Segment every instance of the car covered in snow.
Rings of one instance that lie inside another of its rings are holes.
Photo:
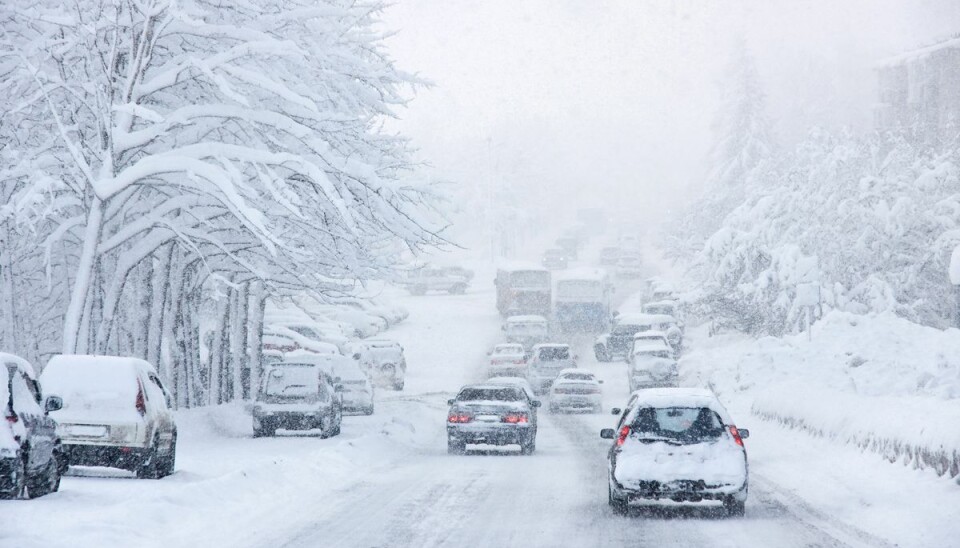
[[[601,397],[601,385],[603,381],[597,378],[592,372],[576,369],[568,369],[560,372],[550,388],[549,397],[549,409],[552,413],[567,410],[586,410],[594,412],[600,412],[602,404]]]
[[[744,515],[749,480],[748,463],[744,440],[750,435],[746,429],[738,429],[727,411],[712,392],[703,389],[685,388],[662,388],[633,393],[625,410],[613,409],[613,414],[621,415],[616,428],[602,429],[601,438],[614,440],[608,452],[608,500],[614,511],[620,514],[626,513],[631,503],[654,503],[661,501],[684,503],[719,502],[730,516]]]
[[[448,452],[452,454],[462,454],[468,444],[496,445],[519,445],[523,454],[528,455],[534,452],[536,445],[536,429],[532,410],[540,405],[538,400],[531,401],[521,387],[496,384],[477,384],[464,386],[453,399],[448,400],[449,408],[447,419]]]
[[[543,267],[549,270],[559,270],[567,268],[569,260],[565,250],[557,248],[549,249],[544,252],[541,263]]]
[[[628,358],[633,344],[634,336],[638,333],[648,331],[660,331],[665,333],[673,323],[673,319],[670,317],[637,313],[614,314],[610,332],[601,335],[596,338],[594,344],[594,351],[597,361],[604,362],[611,361],[616,358]]]
[[[641,259],[638,255],[630,254],[623,254],[617,261],[615,269],[615,273],[618,278],[626,279],[631,278],[639,278],[642,274],[642,268],[643,264]]]
[[[613,246],[609,246],[601,249],[599,257],[599,264],[603,266],[616,266],[622,253],[621,247]]]
[[[325,369],[325,365],[305,354],[301,354],[295,358],[285,357],[283,361],[267,364],[264,368],[262,380],[258,388],[252,410],[254,437],[275,436],[278,429],[293,430],[308,430],[319,429],[323,438],[339,434],[341,429],[342,409],[340,390]]]
[[[641,331],[636,333],[633,338],[633,342],[627,355],[624,360],[629,362],[630,355],[632,356],[634,348],[641,347],[645,345],[662,345],[670,348],[673,352],[673,358],[679,358],[679,350],[675,347],[667,333],[655,330],[650,330],[646,331]]]
[[[489,361],[487,369],[487,375],[491,377],[498,376],[512,376],[525,374],[526,366],[526,354],[522,345],[517,343],[506,343],[496,345],[492,351],[488,352]]]
[[[682,331],[684,327],[681,317],[681,312],[678,300],[665,299],[646,303],[642,306],[642,311],[647,314],[671,316],[675,321],[676,326]]]
[[[362,342],[363,351],[354,352],[353,358],[366,367],[368,375],[375,383],[400,391],[404,388],[407,365],[403,347],[396,341],[385,339],[369,339]]]
[[[508,342],[522,345],[523,348],[529,350],[535,345],[546,341],[549,337],[549,322],[545,317],[537,315],[518,315],[507,318],[502,327]]]
[[[172,474],[175,466],[177,439],[177,429],[172,411],[173,401],[152,364],[138,358],[83,355],[58,355],[50,359],[40,377],[41,385],[50,393],[62,398],[62,408],[50,413],[56,422],[68,465],[99,466],[119,468],[135,472],[138,478],[158,479]]]
[[[434,290],[451,294],[462,294],[467,292],[472,274],[468,275],[465,269],[426,267],[408,271],[407,275],[398,283],[403,286],[413,295],[423,295]]]
[[[30,498],[36,498],[58,490],[62,473],[66,471],[67,464],[63,456],[61,442],[57,432],[57,423],[49,416],[49,412],[58,410],[62,405],[61,399],[56,396],[44,398],[33,368],[29,362],[15,355],[0,352],[0,406],[5,420],[0,420],[0,499],[13,499],[25,494]]]
[[[374,412],[374,399],[375,387],[367,375],[358,365],[348,358],[344,358],[344,362],[334,366],[334,378],[339,380],[338,384],[342,387],[342,407],[344,412],[359,413],[371,416]]]
[[[536,393],[542,394],[547,392],[561,371],[568,369],[576,368],[576,358],[568,344],[552,343],[536,344],[532,349],[527,364],[527,378]]]
[[[671,347],[660,342],[648,342],[635,345],[628,363],[628,379],[630,390],[634,391],[647,388],[664,387],[674,387],[678,385],[679,379],[678,365]]]

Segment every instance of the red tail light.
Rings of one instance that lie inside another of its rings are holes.
[[[138,379],[138,390],[135,403],[136,409],[141,416],[144,416],[146,413],[145,398],[143,387]]]
[[[502,421],[503,422],[514,424],[523,423],[528,423],[528,416],[523,413],[511,413],[503,416]]]
[[[8,411],[5,417],[8,423],[13,424],[18,422],[19,418],[17,414],[11,411]]]
[[[630,432],[630,426],[623,426],[620,431],[616,444],[618,447],[623,445],[625,443],[626,439]]]
[[[466,414],[450,414],[448,417],[448,422],[453,423],[467,423],[471,421],[472,417]]]
[[[745,445],[742,439],[736,426],[729,426],[729,430],[736,444],[742,447]]]

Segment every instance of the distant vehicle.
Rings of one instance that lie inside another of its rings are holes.
[[[465,294],[473,277],[472,272],[452,267],[444,268],[425,267],[409,271],[406,277],[401,283],[413,295],[423,295],[429,292],[441,291],[451,294]]]
[[[670,316],[635,313],[617,314],[613,320],[613,325],[611,331],[598,337],[594,344],[594,350],[597,360],[601,362],[608,362],[620,357],[624,358],[628,357],[633,344],[634,337],[637,333],[647,331],[660,331],[666,333],[675,325],[675,320]]]
[[[599,264],[603,266],[615,266],[618,264],[621,253],[621,248],[614,246],[609,246],[601,249],[599,259]]]
[[[504,376],[512,376],[525,374],[526,364],[526,357],[523,345],[514,343],[509,343],[505,344],[497,344],[489,354],[489,364],[487,369],[487,373],[489,377]]]
[[[263,330],[263,350],[274,350],[282,352],[288,352],[302,350],[320,354],[340,353],[340,348],[335,344],[321,341],[315,330],[307,326],[295,324],[291,325],[265,324]]]
[[[565,273],[556,280],[554,316],[559,327],[566,331],[601,331],[607,326],[610,315],[610,303],[613,287],[605,270],[601,269],[578,269]]]
[[[549,249],[544,252],[542,263],[543,267],[549,270],[560,270],[568,268],[568,257],[565,251],[556,247],[555,249]]]
[[[641,245],[640,240],[638,237],[631,234],[622,234],[618,240],[618,246],[624,250],[639,251]]]
[[[61,477],[67,467],[60,438],[57,433],[57,423],[49,416],[49,412],[59,410],[63,401],[55,395],[44,399],[33,368],[27,361],[12,354],[0,353],[0,404],[5,420],[0,421],[0,499],[13,499],[25,495],[30,498],[35,498],[58,491]]]
[[[523,455],[533,454],[536,446],[536,425],[533,418],[533,409],[540,406],[539,400],[531,401],[521,387],[492,384],[465,385],[459,392],[456,398],[447,401],[450,406],[447,419],[448,452],[452,454],[463,454],[467,444],[504,445],[519,445]]]
[[[679,375],[677,362],[674,358],[674,352],[672,348],[659,341],[635,345],[629,360],[628,381],[631,392],[642,389],[664,387],[677,387],[679,382]]]
[[[381,318],[385,323],[387,328],[401,322],[408,317],[409,313],[404,308],[385,304],[372,299],[365,298],[349,297],[336,301],[336,306],[342,306],[356,310],[365,312],[373,316]]]
[[[534,346],[527,364],[527,377],[536,394],[545,394],[563,369],[576,368],[576,359],[568,344],[547,343]]]
[[[497,307],[501,316],[530,315],[550,316],[551,308],[551,275],[549,271],[541,267],[521,265],[498,268],[495,283],[497,294]]]
[[[57,421],[66,459],[68,465],[102,466],[120,468],[135,472],[138,478],[159,479],[172,474],[175,468],[177,429],[172,411],[173,401],[152,365],[144,360],[128,357],[60,355],[51,358],[39,379],[47,391],[62,398],[62,409],[49,413]]]
[[[602,429],[601,438],[615,440],[608,451],[608,501],[616,514],[625,514],[630,504],[636,502],[671,501],[675,503],[699,503],[703,501],[719,501],[730,516],[743,516],[748,492],[748,461],[743,440],[749,438],[749,430],[737,428],[727,411],[712,392],[703,389],[676,388],[646,390],[632,394],[626,410],[613,409],[613,413],[621,416],[616,429]]]
[[[284,361],[266,366],[253,409],[253,437],[275,436],[278,429],[293,430],[306,430],[319,429],[323,437],[335,436],[341,432],[342,406],[338,388],[330,377],[322,370],[321,365],[312,361],[309,356],[300,356],[304,359]]]
[[[648,302],[642,306],[642,311],[647,314],[656,314],[670,316],[676,320],[676,324],[678,328],[683,329],[683,323],[681,319],[679,303],[674,300],[659,300],[661,301]]]
[[[319,312],[332,319],[347,324],[352,327],[354,336],[358,338],[366,338],[374,336],[387,329],[387,322],[381,317],[365,310],[360,310],[344,306],[328,305],[322,305],[314,308]]]
[[[385,339],[367,339],[363,344],[371,359],[368,372],[371,379],[377,383],[388,386],[395,390],[403,390],[405,383],[405,375],[407,367],[403,348],[398,342]],[[359,352],[353,356],[358,361],[362,361],[362,356]]]
[[[447,266],[441,268],[444,272],[450,275],[457,276],[461,277],[465,279],[469,282],[474,278],[475,273],[471,270],[458,266]]]
[[[354,365],[350,367],[336,367],[335,372],[335,377],[340,379],[338,384],[342,386],[342,408],[344,412],[359,413],[370,416],[374,413],[374,395],[375,389],[373,384],[364,372],[360,370],[358,366]]]
[[[581,241],[576,235],[563,235],[555,241],[556,245],[565,253],[568,260],[577,260]]]
[[[547,319],[542,316],[534,315],[522,315],[520,316],[512,316],[507,319],[502,328],[506,336],[508,342],[512,343],[519,344],[526,350],[530,349],[535,345],[546,341],[549,337],[549,323]]]
[[[632,355],[634,347],[642,347],[645,345],[662,345],[671,349],[675,358],[679,357],[679,351],[671,344],[670,340],[665,332],[653,330],[638,332],[634,335],[633,342],[629,349],[628,356]]]
[[[596,378],[594,374],[586,371],[575,369],[568,369],[560,372],[550,389],[549,408],[551,412],[557,412],[563,410],[589,410],[595,412],[600,412],[602,406],[600,385],[603,381]]]
[[[615,272],[617,277],[625,279],[632,278],[639,278],[642,274],[642,261],[639,256],[633,255],[623,255],[618,259]]]

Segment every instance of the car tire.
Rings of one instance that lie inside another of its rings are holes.
[[[405,384],[404,380],[399,380],[401,381],[395,381],[393,384],[393,389],[397,391],[402,391],[404,388]]]
[[[21,459],[18,458],[19,464],[15,473],[16,479],[11,489],[4,491],[0,490],[0,500],[10,500],[20,498],[24,493],[26,486],[26,469],[25,462]]]
[[[745,514],[745,501],[739,501],[732,497],[727,497],[723,502],[723,507],[728,517],[743,517]]]
[[[264,437],[275,437],[276,433],[276,429],[266,426],[262,426],[259,428],[254,428],[253,437],[257,438]]]
[[[25,478],[26,488],[26,498],[33,499],[58,491],[61,477],[58,464],[55,456],[51,455],[48,465],[38,476],[33,478],[29,477]]]
[[[628,511],[628,505],[626,499],[622,498],[616,497],[611,486],[608,485],[608,502],[615,515],[622,516],[627,515]]]
[[[448,454],[455,455],[461,455],[465,453],[466,445],[464,442],[457,440],[453,438],[448,438]]]
[[[155,437],[152,446],[148,451],[142,462],[136,467],[135,472],[138,479],[160,479],[158,466],[159,456],[157,448],[159,443],[159,439]]]
[[[161,478],[169,476],[173,474],[175,469],[176,454],[177,436],[174,432],[173,436],[168,454],[158,458],[157,465],[157,470],[158,478]]]
[[[449,289],[449,293],[455,295],[463,295],[466,291],[466,286],[462,284],[457,284]]]
[[[374,414],[374,406],[372,405],[363,410],[363,414],[369,416]]]
[[[536,445],[535,438],[531,438],[524,441],[521,445],[521,455],[532,455],[536,449]]]

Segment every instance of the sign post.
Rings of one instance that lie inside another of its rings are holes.
[[[815,282],[808,282],[804,283],[798,283],[796,287],[796,305],[806,309],[806,328],[808,335],[808,340],[812,340],[812,325],[815,308],[820,305],[821,300],[820,287],[819,283]]]

